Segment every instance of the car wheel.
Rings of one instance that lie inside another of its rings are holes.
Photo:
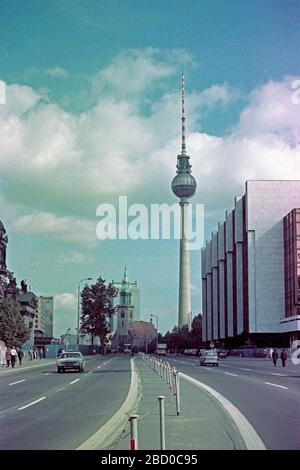
[[[219,365],[220,364],[216,364],[217,368]]]
[[[61,369],[59,368],[57,368],[57,372],[60,373],[61,373]]]

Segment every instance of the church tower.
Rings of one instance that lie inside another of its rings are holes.
[[[120,303],[117,307],[117,329],[118,341],[119,347],[127,343],[128,331],[133,327],[134,315],[134,307],[131,300],[131,294],[126,265],[125,268],[124,275],[120,292]]]

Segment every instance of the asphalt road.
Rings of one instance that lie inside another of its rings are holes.
[[[63,374],[57,374],[55,364],[40,367],[0,372],[0,449],[56,449],[75,449],[97,431],[121,406],[126,398],[130,385],[131,373],[130,358],[125,356],[116,356],[106,357],[96,356],[87,360],[84,373],[69,371]]]
[[[286,368],[282,368],[280,360],[278,361],[276,369],[271,361],[267,360],[228,357],[220,360],[220,367],[199,366],[199,358],[168,356],[167,360],[182,372],[212,387],[232,402],[245,416],[254,427],[268,449],[278,450],[289,449],[300,449],[300,365],[293,365],[289,360]]]

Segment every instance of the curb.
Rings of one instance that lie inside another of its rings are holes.
[[[117,412],[93,435],[77,448],[76,450],[93,450],[104,449],[112,445],[117,438],[118,438],[128,422],[128,416],[138,405],[141,398],[141,388],[140,386],[141,382],[139,373],[135,363],[135,357],[131,361],[131,384],[126,398],[124,402]]]

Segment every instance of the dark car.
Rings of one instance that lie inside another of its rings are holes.
[[[221,358],[226,358],[227,356],[227,351],[223,349],[218,349],[217,352],[218,357]]]

